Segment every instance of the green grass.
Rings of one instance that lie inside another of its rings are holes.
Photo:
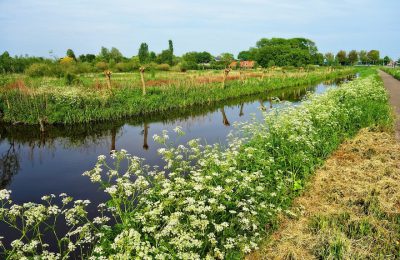
[[[3,88],[0,94],[0,108],[3,113],[3,121],[13,123],[38,124],[40,120],[48,124],[71,124],[98,121],[113,120],[132,116],[185,108],[196,106],[205,106],[225,100],[264,92],[276,89],[291,87],[315,83],[325,80],[341,77],[355,73],[354,69],[348,68],[331,71],[325,67],[308,73],[292,72],[288,73],[276,72],[264,78],[248,78],[243,81],[237,80],[227,81],[226,87],[222,90],[220,82],[201,84],[187,78],[181,78],[176,82],[160,86],[149,87],[147,96],[142,96],[140,86],[126,86],[127,82],[123,81],[111,90],[102,89],[98,90],[90,86],[90,83],[74,86],[66,86],[58,79],[26,79],[28,87]],[[131,75],[123,74],[122,79]],[[94,78],[89,81],[95,82]],[[121,77],[117,74],[116,78]]]
[[[391,75],[395,78],[399,80],[400,80],[400,68],[392,68],[382,67],[381,69],[387,73]]]

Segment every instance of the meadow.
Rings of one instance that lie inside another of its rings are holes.
[[[146,92],[144,96],[140,73],[118,73],[112,74],[109,83],[103,74],[84,74],[70,78],[42,77],[30,77],[26,75],[16,74],[1,76],[0,106],[3,116],[3,121],[15,124],[39,124],[43,127],[47,124],[72,124],[123,118],[196,106],[202,106],[228,99],[254,94],[276,89],[309,84],[354,74],[356,70],[351,68],[313,67],[307,70],[292,68],[287,70],[279,68],[264,70],[232,71],[225,77],[223,71],[159,72],[144,72],[144,79]]]
[[[237,259],[257,248],[260,240],[272,232],[278,224],[277,215],[283,212],[291,214],[288,209],[293,199],[300,194],[312,174],[339,145],[344,139],[353,137],[363,127],[390,129],[393,123],[387,95],[382,82],[375,73],[364,71],[360,78],[320,95],[311,95],[301,105],[272,111],[265,115],[264,121],[247,123],[240,126],[238,131],[229,136],[229,143],[225,148],[218,144],[206,145],[197,139],[189,141],[186,145],[175,147],[166,132],[152,137],[158,142],[166,146],[158,151],[165,162],[165,168],[152,167],[144,164],[143,160],[123,150],[112,152],[110,164],[105,155],[100,155],[94,168],[83,174],[107,193],[111,199],[99,205],[99,217],[88,219],[87,207],[91,201],[73,199],[65,194],[44,196],[43,203],[26,203],[22,205],[13,204],[10,190],[0,190],[0,220],[16,229],[20,236],[9,245],[2,244],[5,256],[11,259],[39,256],[46,258],[65,259],[69,257],[77,257],[85,259],[224,259]],[[65,223],[67,232],[64,236],[55,233],[57,220]],[[56,251],[48,249],[48,241],[56,241]],[[255,80],[249,89],[262,86]],[[185,135],[178,126],[174,131],[181,135]],[[224,90],[237,89],[233,83]]]

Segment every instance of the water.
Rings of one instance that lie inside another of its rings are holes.
[[[321,83],[316,85],[269,92],[253,96],[249,96],[203,107],[193,107],[188,109],[143,117],[112,122],[72,126],[55,126],[47,128],[46,133],[40,133],[39,127],[16,126],[4,125],[0,127],[0,188],[11,189],[14,202],[21,203],[30,201],[39,202],[41,197],[46,194],[59,194],[64,192],[76,199],[88,199],[96,204],[106,199],[105,193],[99,190],[97,186],[90,183],[87,177],[83,177],[82,173],[87,170],[92,169],[100,154],[108,155],[111,149],[124,149],[134,155],[146,158],[146,162],[151,165],[158,165],[162,164],[156,150],[162,146],[153,141],[152,136],[161,133],[163,129],[171,131],[171,140],[175,137],[172,130],[177,126],[181,126],[186,135],[177,140],[177,144],[184,143],[193,138],[200,138],[209,144],[217,142],[226,143],[226,136],[233,128],[233,121],[249,121],[252,115],[261,118],[260,106],[267,110],[277,105],[271,100],[274,96],[298,105],[307,92],[323,93],[330,87],[336,87],[342,80],[337,81]]]

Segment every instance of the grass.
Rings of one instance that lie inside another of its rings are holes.
[[[382,69],[382,70],[391,75],[395,78],[399,80],[400,80],[400,68],[390,68],[384,67],[380,69]]]
[[[0,93],[0,107],[3,114],[3,121],[11,123],[38,124],[65,124],[86,123],[96,121],[102,121],[152,113],[198,106],[205,106],[225,100],[272,90],[309,84],[345,76],[355,73],[354,69],[349,68],[334,70],[327,68],[320,68],[310,72],[300,71],[283,72],[279,71],[266,72],[263,79],[260,72],[249,73],[240,80],[238,75],[234,76],[227,83],[225,89],[221,88],[222,75],[213,76],[210,71],[205,75],[189,74],[173,78],[175,74],[171,74],[168,83],[148,87],[148,95],[142,96],[141,86],[136,84],[134,80],[130,80],[135,74],[113,75],[114,88],[110,89],[105,88],[103,83],[97,83],[96,77],[83,76],[79,81],[87,83],[70,86],[63,85],[60,79],[42,78],[35,79],[29,78],[12,78],[2,89]]]
[[[57,204],[57,199],[51,196],[45,197],[43,203],[18,206],[9,201],[10,193],[4,190],[0,191],[1,220],[20,230],[22,236],[10,245],[4,245],[5,255],[12,258],[50,254],[43,247],[44,240],[49,239],[57,242],[60,257],[97,258],[127,259],[132,258],[157,259],[237,259],[257,248],[260,241],[274,231],[279,222],[278,216],[283,212],[295,216],[289,209],[293,201],[302,191],[315,171],[334,150],[346,139],[352,137],[363,127],[390,128],[392,123],[387,94],[377,75],[370,75],[345,84],[322,95],[313,95],[299,106],[276,110],[266,115],[264,121],[243,124],[239,133],[230,137],[228,146],[204,145],[198,140],[190,140],[187,145],[175,146],[171,144],[167,132],[153,138],[166,146],[158,151],[165,162],[164,168],[146,166],[141,159],[122,151],[114,152],[109,160],[101,154],[94,168],[84,174],[103,189],[111,198],[100,206],[100,218],[88,219],[86,205],[90,202],[79,200],[73,202],[65,195],[61,195],[63,204]],[[344,227],[332,235],[323,233],[325,240],[311,249],[320,256],[346,256],[351,245],[347,236],[362,236],[379,227],[370,219],[347,218],[346,211],[340,212],[322,211],[323,214],[344,213],[338,216],[317,216],[307,227],[310,231],[318,234],[335,223],[343,223]],[[373,199],[374,193],[359,192],[363,201],[355,200],[345,202],[372,217],[378,217],[389,225],[388,219],[398,219],[394,212],[390,212],[380,200]],[[375,173],[383,163],[391,163],[385,156],[364,166],[372,172],[368,187],[374,187],[376,181],[381,181]],[[42,236],[43,232],[55,230],[53,218],[66,218],[68,234]],[[331,203],[338,203],[346,195],[341,186],[332,186],[332,191],[320,190]],[[389,184],[382,193],[392,203],[397,203],[398,189],[391,189],[387,177],[381,184]],[[365,158],[389,154],[379,151],[359,150]],[[350,176],[342,173],[341,178],[347,178],[345,184],[358,182],[360,174]],[[398,178],[398,174],[387,169],[386,175]],[[177,135],[182,135],[181,129],[176,128]],[[105,216],[113,217],[111,224]],[[394,157],[392,162],[397,162],[398,158]],[[356,192],[351,188],[347,192]]]
[[[400,159],[400,145],[395,139],[392,133],[382,132],[373,128],[365,128],[353,139],[347,141],[329,158],[321,169],[317,171],[305,194],[295,200],[294,206],[290,209],[295,215],[281,214],[282,227],[262,246],[260,250],[247,257],[250,259],[398,259],[400,255],[400,171],[398,163]]]

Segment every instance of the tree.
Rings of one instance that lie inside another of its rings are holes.
[[[110,51],[105,47],[101,47],[101,50],[99,55],[98,55],[100,60],[108,62],[110,59]]]
[[[351,65],[353,65],[358,62],[358,54],[356,50],[351,50],[348,55],[348,60]]]
[[[374,64],[378,63],[378,62],[380,58],[380,54],[378,50],[370,50],[367,55],[369,60],[372,64]]]
[[[238,55],[237,57],[238,59],[243,61],[247,60],[251,60],[253,59],[252,55],[253,56],[251,52],[249,51],[241,51]]]
[[[73,59],[74,60],[76,60],[76,57],[74,51],[72,49],[68,49],[66,53],[67,57],[69,57]]]
[[[163,50],[157,57],[157,62],[161,64],[164,63],[171,65],[172,65],[173,59],[172,54],[168,48],[167,50]]]
[[[172,57],[174,53],[173,43],[172,40],[170,40],[168,41],[169,45],[169,48],[168,49],[171,53]]]
[[[114,62],[118,62],[117,63],[122,61],[123,60],[123,56],[122,54],[117,48],[113,47],[112,47],[109,54],[109,60],[113,60]]]
[[[384,65],[386,65],[392,60],[387,56],[385,56],[383,60]]]
[[[234,62],[234,55],[230,53],[223,53],[219,56],[221,56],[221,62],[223,62],[225,66],[228,66],[233,60]]]
[[[337,53],[336,57],[337,61],[342,65],[346,65],[347,61],[347,57],[346,52],[347,51],[341,50]]]
[[[152,51],[149,53],[149,61],[151,62],[155,62],[157,57],[156,53]]]
[[[0,73],[12,72],[12,67],[13,59],[6,50],[1,56],[0,54]]]
[[[335,57],[333,53],[329,52],[325,54],[324,57],[324,58],[326,62],[326,64],[330,66],[334,64],[335,60]]]
[[[150,60],[150,56],[147,43],[141,43],[138,53],[138,55],[140,63],[144,64],[148,62]],[[153,54],[155,55],[154,51]]]
[[[369,61],[367,53],[365,50],[361,50],[359,53],[359,58],[362,64],[368,64]]]

